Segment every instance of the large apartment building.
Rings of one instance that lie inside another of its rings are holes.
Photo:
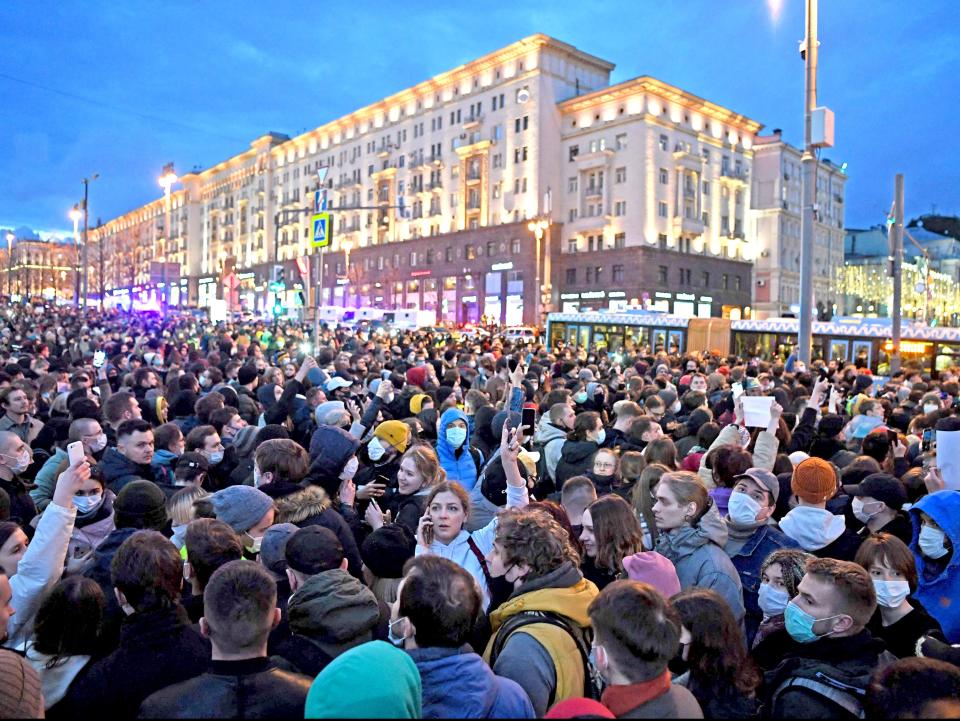
[[[761,250],[755,260],[754,289],[755,316],[761,318],[798,314],[800,277],[802,189],[801,151],[783,141],[778,128],[771,135],[758,137],[754,145],[752,196],[752,234]],[[827,320],[835,313],[843,314],[842,294],[839,290],[838,275],[844,263],[844,191],[847,178],[845,170],[828,160],[824,160],[817,165],[815,228],[814,233],[814,303],[820,319]]]
[[[168,303],[206,306],[213,297],[225,297],[232,308],[265,309],[273,300],[267,285],[276,265],[283,266],[287,282],[285,305],[306,304],[421,308],[436,311],[438,321],[469,322],[485,317],[504,323],[537,323],[548,310],[643,306],[686,315],[738,316],[752,312],[753,264],[765,251],[752,220],[756,184],[751,181],[761,123],[653,78],[642,77],[609,86],[613,64],[539,33],[295,137],[269,133],[252,142],[249,150],[210,168],[185,175],[170,194],[96,228],[91,237],[105,249],[104,281],[109,300],[161,295]],[[311,257],[309,217],[321,167],[334,222],[333,244],[323,252],[322,271]],[[150,276],[152,262],[178,263],[181,279],[171,284]]]

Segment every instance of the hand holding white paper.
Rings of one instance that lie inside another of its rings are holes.
[[[758,427],[765,428],[769,425],[771,418],[771,408],[774,398],[767,396],[741,396],[741,401],[744,413],[744,425],[750,427]]]
[[[945,489],[952,490],[960,490],[960,431],[946,431],[936,430],[936,461],[945,484]]]

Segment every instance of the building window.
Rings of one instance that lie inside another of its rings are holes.
[[[708,289],[710,286],[710,273],[707,271],[703,271],[701,274],[701,284],[703,288]]]
[[[511,240],[511,254],[516,255],[520,254],[520,240],[515,238]]]
[[[734,277],[734,290],[736,291],[740,291],[741,289],[741,276],[737,275],[735,276]]]
[[[496,254],[497,250],[495,241],[488,241],[486,244],[486,253],[487,257],[492,257]]]
[[[703,190],[702,188],[703,195],[708,196],[710,195],[710,182],[708,181],[703,181]]]
[[[722,277],[722,287],[725,291],[729,289],[729,278],[728,274],[723,274]]]
[[[579,145],[571,145],[569,148],[569,153],[568,158],[570,162],[573,162],[579,153]]]
[[[682,286],[690,285],[690,279],[691,273],[690,269],[682,268],[678,269],[679,273],[679,284]]]
[[[626,149],[627,145],[627,134],[619,134],[615,136],[615,146],[616,150],[621,150]]]
[[[623,282],[623,265],[617,264],[612,266],[612,282]]]
[[[576,268],[569,268],[565,270],[566,278],[566,285],[576,285]]]
[[[445,262],[449,263],[454,260],[454,251],[452,247],[448,246],[445,250]]]
[[[658,279],[660,284],[666,284],[668,280],[668,267],[661,264],[658,268]]]
[[[618,184],[626,182],[627,173],[627,169],[625,167],[615,168],[615,183]]]
[[[658,213],[659,217],[664,218],[668,218],[668,206],[666,202],[658,202]]]
[[[626,201],[616,201],[615,203],[614,216],[624,216],[626,213]]]
[[[614,249],[621,249],[625,247],[625,238],[626,236],[625,232],[619,232],[614,235]]]
[[[569,210],[569,222],[574,222],[577,218],[578,214],[578,210],[575,208]]]
[[[659,148],[663,151],[667,151],[669,146],[669,140],[667,135],[661,134],[659,137]]]
[[[568,239],[568,253],[574,253],[578,252],[578,239],[575,237]]]
[[[667,170],[663,168],[659,168],[659,183],[662,185],[667,185],[669,181],[669,174]]]
[[[668,239],[666,234],[660,233],[658,236],[658,245],[660,249],[666,249]]]
[[[465,249],[465,256],[467,260],[474,260],[476,257],[475,249],[473,245],[467,245]]]
[[[409,256],[409,265],[414,268],[417,264],[417,254],[415,251],[411,251],[411,252]]]
[[[578,177],[569,177],[568,180],[568,192],[571,193],[577,192],[578,188]]]
[[[709,214],[707,211],[703,211],[702,216],[702,223],[703,225],[708,227],[710,224],[710,219]]]

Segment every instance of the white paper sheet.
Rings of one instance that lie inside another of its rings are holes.
[[[936,462],[945,483],[945,488],[951,490],[960,490],[960,431],[938,431],[936,433]]]
[[[744,424],[749,427],[757,427],[766,428],[770,422],[771,418],[771,408],[774,398],[769,396],[744,396],[740,398],[744,412]]]

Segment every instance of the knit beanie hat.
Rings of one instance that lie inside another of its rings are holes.
[[[241,385],[246,385],[252,382],[259,374],[255,365],[251,363],[252,364],[247,364],[238,369],[237,376],[237,382]]]
[[[298,530],[297,526],[291,523],[274,524],[266,530],[261,542],[259,560],[270,572],[278,576],[283,576],[287,565],[285,555],[285,550],[288,539]]]
[[[361,556],[364,564],[375,577],[389,579],[402,577],[404,563],[414,556],[416,541],[413,535],[401,524],[394,523],[383,526],[370,534],[363,542],[360,549]]]
[[[244,533],[257,524],[273,506],[273,499],[258,489],[248,486],[230,486],[214,493],[210,498],[217,519],[226,523],[237,533]]]
[[[25,718],[44,718],[44,709],[41,681],[37,671],[20,655],[8,650],[0,650],[0,719]]]
[[[166,502],[166,497],[163,491],[152,481],[142,480],[136,480],[128,483],[122,488],[114,502],[115,524],[116,528],[161,529],[167,521]]]
[[[375,640],[355,647],[338,656],[320,672],[310,687],[305,704],[305,719],[330,718],[422,718],[422,685],[419,671],[410,654],[383,641]],[[367,677],[372,671],[377,673],[375,683],[357,683],[358,679]]]
[[[420,413],[424,402],[430,399],[428,395],[421,393],[417,393],[410,397],[409,406],[410,413],[414,415]]]
[[[837,488],[837,477],[833,466],[828,461],[815,457],[811,457],[801,462],[795,467],[791,482],[792,493],[801,499],[809,503],[819,503],[824,502],[835,495]]]
[[[581,697],[574,697],[560,702],[551,707],[544,717],[546,719],[571,719],[594,718],[607,718],[612,719],[616,718],[613,712],[597,700]]]
[[[411,385],[418,386],[422,388],[426,381],[427,373],[427,368],[424,366],[417,366],[406,370],[406,382]]]
[[[647,551],[628,556],[623,559],[623,566],[630,580],[645,582],[653,586],[666,600],[680,592],[681,586],[676,570],[672,562],[664,556],[655,551]]]
[[[374,432],[374,436],[387,442],[401,453],[405,452],[409,445],[411,435],[409,426],[401,421],[397,420],[389,420],[381,423],[377,426]]]

